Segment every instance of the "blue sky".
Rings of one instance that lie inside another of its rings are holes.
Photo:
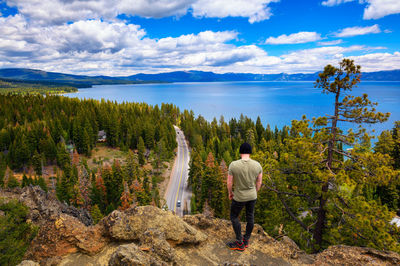
[[[400,0],[394,0],[200,0],[29,0],[0,0],[0,68],[23,67],[68,73],[96,75],[128,75],[138,73],[155,73],[180,70],[198,70],[219,72],[285,73],[307,73],[319,71],[327,64],[336,64],[344,57],[352,58],[366,71],[400,69]]]

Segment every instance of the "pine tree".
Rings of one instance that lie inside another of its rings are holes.
[[[96,224],[104,217],[99,208],[97,204],[93,206],[91,210],[91,214],[94,224]]]
[[[43,156],[36,151],[35,151],[33,156],[32,159],[32,164],[35,171],[37,175],[42,175],[42,174]]]
[[[124,172],[125,180],[127,180],[129,186],[131,184],[133,180],[137,178],[138,172],[138,167],[139,167],[135,157],[134,153],[130,150],[126,159],[126,162],[124,166]]]
[[[262,125],[260,117],[258,115],[256,122],[256,128],[257,138],[258,136],[257,141],[257,143],[260,143],[261,139],[264,135],[264,127]]]
[[[65,167],[69,167],[71,163],[71,159],[69,154],[66,149],[65,145],[63,142],[59,142],[57,145],[57,164],[64,170]]]
[[[391,155],[394,160],[394,161],[393,165],[395,169],[400,169],[400,121],[396,121],[395,124],[395,125],[392,131],[392,138],[394,142],[394,147],[392,151]]]
[[[391,182],[395,179],[396,175],[389,167],[389,158],[379,153],[373,154],[365,144],[368,137],[362,128],[355,132],[351,130],[346,134],[342,131],[341,124],[347,122],[359,124],[366,123],[375,123],[387,120],[389,114],[383,114],[375,111],[376,103],[372,103],[366,94],[358,97],[351,96],[349,92],[360,80],[360,67],[354,65],[353,61],[344,58],[337,68],[330,65],[326,66],[316,82],[316,87],[322,88],[323,92],[334,95],[334,115],[313,119],[313,128],[309,127],[311,122],[304,117],[299,121],[293,120],[290,136],[282,131],[285,142],[284,152],[279,157],[279,162],[272,158],[265,164],[271,177],[266,187],[274,192],[295,224],[291,225],[297,235],[294,239],[304,246],[312,247],[316,251],[335,243],[341,243],[339,239],[345,238],[351,242],[350,232],[357,228],[361,230],[369,230],[363,222],[369,214],[363,213],[356,206],[361,206],[361,202],[378,212],[377,205],[367,201],[362,193],[363,186],[375,186]],[[375,245],[384,248],[380,239],[372,240],[375,236],[361,233],[357,236],[367,238]],[[341,150],[341,143],[354,146],[353,150],[349,152]],[[389,229],[388,221],[381,221],[382,226],[377,234]],[[393,250],[397,249],[393,238],[387,238],[386,242]],[[340,226],[343,235],[339,237],[340,231],[335,231]],[[312,214],[303,219],[302,214]],[[304,237],[299,238],[300,231]]]
[[[2,215],[0,215],[0,265],[16,265],[20,263],[30,244],[37,234],[38,227],[30,223],[27,222],[29,212],[29,208],[16,200],[11,199],[5,203],[0,200],[0,211],[2,211]]]
[[[193,150],[192,154],[189,169],[188,183],[191,188],[192,192],[192,197],[191,210],[193,214],[194,212],[193,210],[200,212],[202,212],[201,190],[204,165],[199,153]]]
[[[40,141],[40,150],[44,157],[47,161],[53,161],[56,159],[57,153],[57,149],[53,139],[48,131],[46,138]]]
[[[39,185],[46,193],[48,190],[48,188],[46,183],[43,177],[41,175],[38,179],[37,185]]]
[[[73,182],[71,182],[71,167],[69,166],[64,169],[64,170],[60,179],[57,180],[57,184],[56,193],[58,199],[62,202],[64,202],[69,203],[71,198],[72,198],[72,194],[71,196],[72,190]]]
[[[0,155],[0,188],[4,186],[4,178],[7,167],[5,160],[1,154]]]
[[[383,131],[378,138],[378,140],[376,143],[374,148],[375,152],[378,152],[384,154],[392,154],[395,146],[395,143],[393,139],[392,134],[388,131]]]
[[[130,193],[127,182],[125,180],[124,183],[124,189],[121,196],[120,200],[121,202],[121,206],[118,208],[123,211],[124,210],[129,209],[133,202],[133,199]]]
[[[29,181],[24,171],[23,175],[21,187],[25,187],[29,185]]]
[[[7,187],[9,188],[13,188],[21,186],[20,185],[20,184],[13,174],[13,173],[10,168],[9,170],[7,183]]]
[[[142,167],[145,163],[145,149],[144,142],[142,138],[143,137],[139,137],[138,146],[138,155],[139,163]]]
[[[91,201],[93,205],[97,205],[103,213],[104,213],[108,204],[107,199],[107,193],[102,176],[101,177],[101,172],[99,172],[96,178],[94,183],[91,188],[91,193],[90,195]]]
[[[28,163],[29,160],[31,155],[25,136],[21,133],[16,138],[11,148],[10,149],[12,150],[11,157],[13,163],[12,165],[14,169],[19,169],[21,168]]]

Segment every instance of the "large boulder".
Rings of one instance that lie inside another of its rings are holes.
[[[44,221],[48,220],[49,217],[61,215],[59,214],[64,213],[76,218],[85,225],[88,226],[93,224],[93,220],[87,210],[83,209],[78,209],[73,206],[69,206],[57,200],[54,195],[49,194],[44,191],[38,186],[31,186],[22,188],[19,195],[19,200],[23,203],[30,209],[29,218],[31,220],[35,223],[40,223]]]
[[[188,224],[179,217],[169,211],[165,211],[153,206],[142,206],[140,207],[131,208],[123,212],[117,210],[112,212],[112,213],[101,221],[110,237],[116,240],[139,240],[144,232],[151,228],[156,228],[166,236],[164,238],[175,244],[197,244],[206,240],[208,236]]]
[[[162,261],[171,262],[175,261],[175,251],[167,241],[166,242],[165,234],[156,228],[150,228],[144,232],[140,240],[141,247],[149,251],[156,256]]]
[[[55,257],[77,252],[93,255],[101,251],[108,241],[107,239],[103,237],[103,228],[100,226],[86,226],[76,218],[66,214],[61,213],[60,215],[51,216],[48,221],[42,224],[36,237],[32,242],[26,256],[28,258],[40,261],[45,258]]]
[[[109,266],[136,266],[157,265],[161,265],[161,263],[138,248],[137,244],[131,243],[132,244],[127,244],[119,246],[115,252],[111,256],[109,262]]]

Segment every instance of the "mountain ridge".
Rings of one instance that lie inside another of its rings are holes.
[[[273,74],[233,73],[225,73],[221,74],[217,73],[192,70],[186,71],[179,71],[150,74],[139,73],[134,75],[117,77],[107,76],[102,75],[96,76],[81,75],[67,74],[55,72],[47,72],[42,70],[23,68],[4,68],[0,70],[0,78],[21,81],[43,81],[73,85],[85,85],[90,86],[95,85],[118,84],[152,83],[165,82],[215,82],[238,81],[315,81],[318,77],[319,72],[311,73],[301,73],[289,74],[285,73]],[[371,72],[362,72],[362,81],[400,81],[400,69],[396,70]]]

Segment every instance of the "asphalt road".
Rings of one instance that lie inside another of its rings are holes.
[[[173,169],[171,173],[170,179],[167,191],[165,197],[168,208],[177,214],[182,217],[185,206],[190,214],[190,205],[191,191],[187,188],[187,184],[189,169],[189,164],[190,158],[189,149],[184,136],[183,132],[178,127],[174,126],[176,133],[176,138],[178,145],[178,150]],[[179,200],[181,203],[179,208],[177,205]]]

